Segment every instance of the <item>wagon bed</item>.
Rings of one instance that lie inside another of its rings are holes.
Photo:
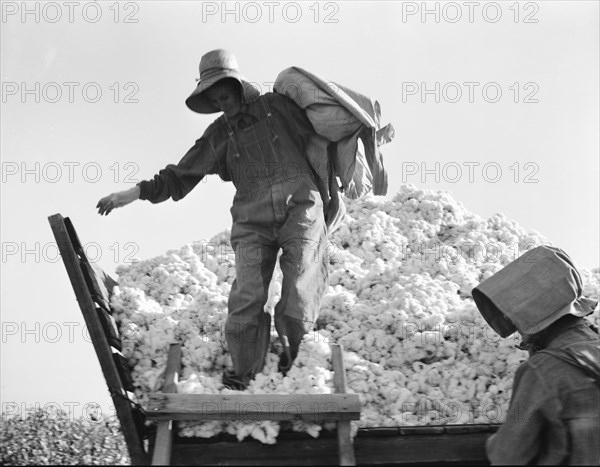
[[[345,377],[341,347],[332,345],[336,394],[310,395],[306,402],[332,403],[338,410],[325,413],[302,412],[301,417],[321,421],[335,421],[337,428],[332,431],[322,430],[318,439],[304,433],[281,431],[276,444],[266,445],[250,438],[240,442],[233,435],[221,434],[208,439],[179,437],[175,428],[178,420],[227,419],[222,410],[208,413],[201,407],[211,407],[219,397],[218,407],[227,406],[233,396],[176,394],[176,386],[181,364],[181,347],[175,343],[170,348],[164,385],[161,392],[150,395],[150,405],[146,408],[141,407],[135,399],[133,383],[126,359],[122,353],[121,330],[112,316],[110,297],[117,282],[96,265],[88,261],[70,218],[55,214],[48,219],[86,324],[125,438],[132,464],[211,465],[414,465],[436,463],[452,465],[487,464],[484,441],[499,428],[499,424],[388,427],[382,428],[359,428],[355,439],[349,438],[350,421],[361,417],[357,394],[345,394]],[[257,395],[270,398],[272,408],[287,402],[302,403],[306,395]],[[285,412],[263,414],[258,410],[254,415],[243,412],[247,418],[283,420],[295,417]],[[156,424],[148,426],[146,420],[155,420]],[[274,397],[281,404],[273,406]]]

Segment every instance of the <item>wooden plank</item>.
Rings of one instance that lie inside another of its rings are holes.
[[[107,274],[95,263],[90,263],[85,254],[85,251],[72,223],[69,218],[64,218],[65,227],[73,245],[75,251],[80,260],[81,267],[89,290],[96,303],[110,313],[110,298],[114,286],[119,284]]]
[[[100,277],[109,277],[102,269],[92,263],[90,263],[84,255],[80,260],[81,267],[84,274],[84,276],[92,297],[97,304],[110,313],[110,297],[112,293],[112,286],[110,292]]]
[[[136,432],[140,434],[140,439],[144,440],[145,436],[149,434],[149,430],[146,426],[146,415],[144,410],[140,405],[132,407],[132,403],[128,403],[125,399],[123,402],[128,404],[128,409],[131,413],[131,417],[134,425],[136,429]],[[144,463],[148,463],[150,457],[146,455],[147,450],[144,448]],[[133,402],[135,398],[130,395],[129,399]]]
[[[181,369],[181,363],[182,349],[180,344],[171,344],[169,349],[165,377],[165,383],[163,388],[163,392],[168,393],[177,393],[177,384],[179,380],[179,376]]]
[[[467,433],[490,432],[490,433],[497,431],[501,424],[470,424],[465,425],[445,425],[445,432],[450,434],[461,433]]]
[[[340,465],[347,466],[351,466],[356,465],[353,443],[351,433],[350,421],[346,420],[337,421],[338,445],[338,453]],[[334,388],[337,394],[346,394],[346,379],[345,368],[343,358],[343,347],[338,344],[331,344],[332,362],[334,374]]]
[[[453,434],[474,433],[488,432],[490,434],[496,431],[502,424],[460,424],[458,425],[439,425],[417,426],[389,427],[382,427],[360,428],[357,433],[357,437],[393,437],[401,435],[413,435],[417,434],[432,435],[437,435],[441,433]]]
[[[270,394],[237,394],[233,395],[211,394],[170,394],[152,393],[149,398],[147,417],[154,420],[194,420],[198,421],[219,420],[289,420],[300,419],[319,422],[343,420],[358,420],[360,416],[360,404],[358,394],[300,394],[292,395]]]
[[[130,392],[134,392],[134,388],[132,379],[130,371],[128,367],[127,359],[119,352],[112,352],[112,357],[118,372],[122,386],[125,390]]]
[[[466,433],[451,435],[447,434],[435,435],[404,435],[393,438],[382,437],[364,438],[356,438],[355,443],[355,450],[358,464],[381,463],[398,465],[420,463],[454,463],[463,464],[468,462],[487,463],[487,457],[485,449],[485,443],[490,433]]]
[[[335,438],[293,440],[286,442],[278,442],[272,445],[266,445],[254,440],[230,443],[215,443],[199,445],[189,444],[174,447],[171,461],[171,465],[262,465],[285,466],[304,465],[338,465],[337,442]]]
[[[61,215],[63,225],[66,230],[72,246],[78,257],[85,256],[85,253],[82,244],[74,227],[69,217],[64,218],[63,219]]]
[[[401,435],[408,435],[423,434],[423,435],[440,434],[445,433],[445,426],[407,426],[405,427],[400,427],[399,430]]]
[[[171,460],[171,456],[173,440],[173,420],[159,421],[153,450],[152,465],[169,465]],[[176,384],[179,380],[179,376],[181,365],[181,344],[171,344],[168,355],[164,386],[163,387],[163,392],[168,393],[177,393]]]
[[[92,341],[99,363],[111,395],[121,426],[122,431],[127,444],[131,459],[133,464],[148,464],[148,457],[144,448],[143,435],[139,430],[133,414],[131,402],[127,398],[117,369],[112,356],[112,352],[96,311],[96,307],[80,266],[80,256],[84,254],[79,240],[70,221],[58,213],[48,217],[53,233],[69,278]],[[75,247],[79,250],[79,254],[75,251]]]
[[[174,446],[170,465],[339,465],[337,439],[333,437],[321,437],[313,439],[308,434],[305,439],[283,439],[279,436],[276,445],[266,445],[254,440],[248,439],[241,442],[218,442],[212,443],[202,440],[195,444],[189,443]],[[357,465],[405,465],[426,464],[461,465],[470,464],[489,465],[485,450],[485,442],[491,433],[489,432],[430,435],[417,434],[392,437],[368,436],[357,436],[354,441],[355,456]]]
[[[115,319],[107,312],[103,308],[97,307],[96,309],[101,325],[109,344],[114,348],[120,351],[122,350],[122,344]]]
[[[90,263],[95,273],[98,283],[101,287],[101,291],[107,291],[101,293],[108,298],[108,304],[110,307],[110,298],[112,295],[113,288],[119,284],[109,275],[96,263]]]
[[[359,437],[361,436],[366,437],[392,437],[400,435],[399,427],[372,427],[370,428],[359,428],[356,436]]]

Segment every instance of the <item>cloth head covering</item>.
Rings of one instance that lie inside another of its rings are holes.
[[[221,49],[217,49],[207,53],[201,57],[199,67],[200,77],[196,88],[186,100],[186,105],[192,110],[198,113],[214,113],[219,111],[210,104],[206,97],[205,91],[219,81],[225,78],[232,78],[238,81],[242,86],[242,104],[254,101],[259,97],[260,93],[259,89],[253,84],[246,81],[240,73],[237,61],[235,57],[231,52]]]
[[[599,301],[582,297],[583,283],[580,273],[575,267],[571,259],[563,250],[548,246],[540,246],[528,251],[473,289],[472,295],[481,314],[491,327],[502,337],[506,337],[517,331],[522,335],[535,334],[567,314],[583,317],[593,312]]]

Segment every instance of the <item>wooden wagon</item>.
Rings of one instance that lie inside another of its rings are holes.
[[[132,464],[213,465],[366,465],[384,464],[401,465],[436,463],[449,464],[488,464],[484,441],[497,430],[498,425],[409,426],[388,428],[361,428],[353,440],[350,435],[350,421],[360,419],[360,406],[357,394],[346,394],[342,350],[339,346],[332,346],[335,394],[311,395],[222,395],[176,394],[176,386],[181,364],[181,347],[176,342],[170,346],[164,386],[161,391],[150,395],[148,407],[143,408],[136,402],[132,380],[123,350],[121,335],[128,331],[121,330],[112,316],[110,301],[112,290],[117,283],[95,264],[89,262],[71,221],[58,213],[48,218],[87,327],[127,444]],[[266,445],[252,439],[239,442],[233,435],[221,434],[209,439],[179,437],[175,425],[182,420],[200,421],[237,419],[240,406],[245,407],[243,420],[290,420],[296,418],[319,422],[336,421],[335,431],[323,431],[317,439],[305,433],[281,432],[275,445]],[[300,410],[277,410],[292,405]],[[148,427],[147,420],[157,421]],[[315,406],[332,409],[315,410]]]

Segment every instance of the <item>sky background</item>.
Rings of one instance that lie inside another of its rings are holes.
[[[216,115],[198,115],[189,110],[183,102],[196,86],[200,56],[215,48],[229,49],[236,55],[243,74],[267,92],[280,71],[295,65],[379,100],[384,124],[393,123],[397,137],[382,149],[391,198],[403,183],[449,192],[475,214],[487,218],[498,212],[539,233],[570,254],[579,268],[599,267],[599,93],[599,3],[594,1],[482,2],[472,8],[464,2],[256,2],[229,2],[225,13],[222,2],[89,2],[2,2],[1,25],[1,242],[2,246],[1,297],[2,345],[0,368],[2,410],[23,410],[28,405],[51,403],[85,416],[86,404],[98,403],[109,413],[111,403],[94,351],[83,330],[83,320],[62,261],[58,256],[47,217],[56,213],[70,217],[91,258],[113,277],[117,266],[137,259],[151,258],[194,241],[207,239],[229,227],[233,186],[212,175],[180,202],[169,201],[156,205],[140,200],[105,217],[97,215],[96,202],[102,197],[150,178],[168,163],[177,163]],[[469,175],[469,163],[479,163]]]

